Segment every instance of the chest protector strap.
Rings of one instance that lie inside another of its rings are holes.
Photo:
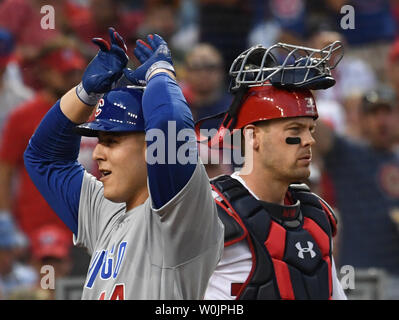
[[[336,220],[332,211],[323,200],[311,192],[306,185],[292,185],[289,189],[289,193],[296,205],[292,206],[278,206],[274,204],[268,205],[254,198],[238,180],[226,175],[218,177],[211,181],[212,188],[218,195],[215,200],[217,204],[219,216],[225,226],[225,247],[246,239],[252,255],[252,267],[249,275],[244,284],[240,285],[236,294],[236,299],[248,299],[252,300],[269,299],[330,299],[332,295],[332,281],[331,268],[332,250],[331,246],[332,238],[336,231]]]

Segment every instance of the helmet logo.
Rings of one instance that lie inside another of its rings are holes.
[[[102,111],[101,107],[105,106],[104,105],[104,99],[100,99],[98,104],[96,108],[95,115],[96,119],[98,116]]]
[[[315,105],[314,101],[312,97],[307,97],[305,98],[306,102],[306,111],[304,111],[308,114],[315,114],[316,110],[315,112]]]

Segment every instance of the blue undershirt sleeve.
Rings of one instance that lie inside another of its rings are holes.
[[[147,162],[149,186],[154,208],[159,209],[175,196],[187,183],[191,177],[195,169],[198,159],[196,139],[194,129],[194,121],[190,110],[179,86],[167,73],[159,73],[152,77],[149,81],[143,96],[143,112],[145,121],[145,125],[147,146]]]
[[[49,111],[43,119],[32,137],[24,154],[24,160],[26,169],[35,185],[51,207],[74,234],[76,235],[78,230],[78,215],[81,185],[83,177],[84,169],[77,161],[80,145],[81,137],[71,130],[76,126],[61,112],[59,100]]]

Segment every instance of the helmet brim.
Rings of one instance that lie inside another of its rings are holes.
[[[74,128],[74,132],[79,135],[83,136],[92,137],[98,137],[99,132],[144,132],[144,128],[140,126],[134,127],[133,126],[127,127],[124,125],[115,125],[115,122],[108,121],[102,120],[93,120],[95,121],[85,123],[77,126]]]

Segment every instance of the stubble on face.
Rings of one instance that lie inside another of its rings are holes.
[[[305,181],[310,175],[310,164],[312,155],[310,144],[304,144],[290,145],[285,142],[286,138],[290,136],[303,136],[309,134],[306,130],[314,130],[313,120],[304,118],[297,120],[289,120],[285,119],[261,123],[259,126],[262,131],[261,141],[259,152],[259,156],[261,160],[263,170],[273,177],[277,180],[284,181],[288,183],[301,182]]]

